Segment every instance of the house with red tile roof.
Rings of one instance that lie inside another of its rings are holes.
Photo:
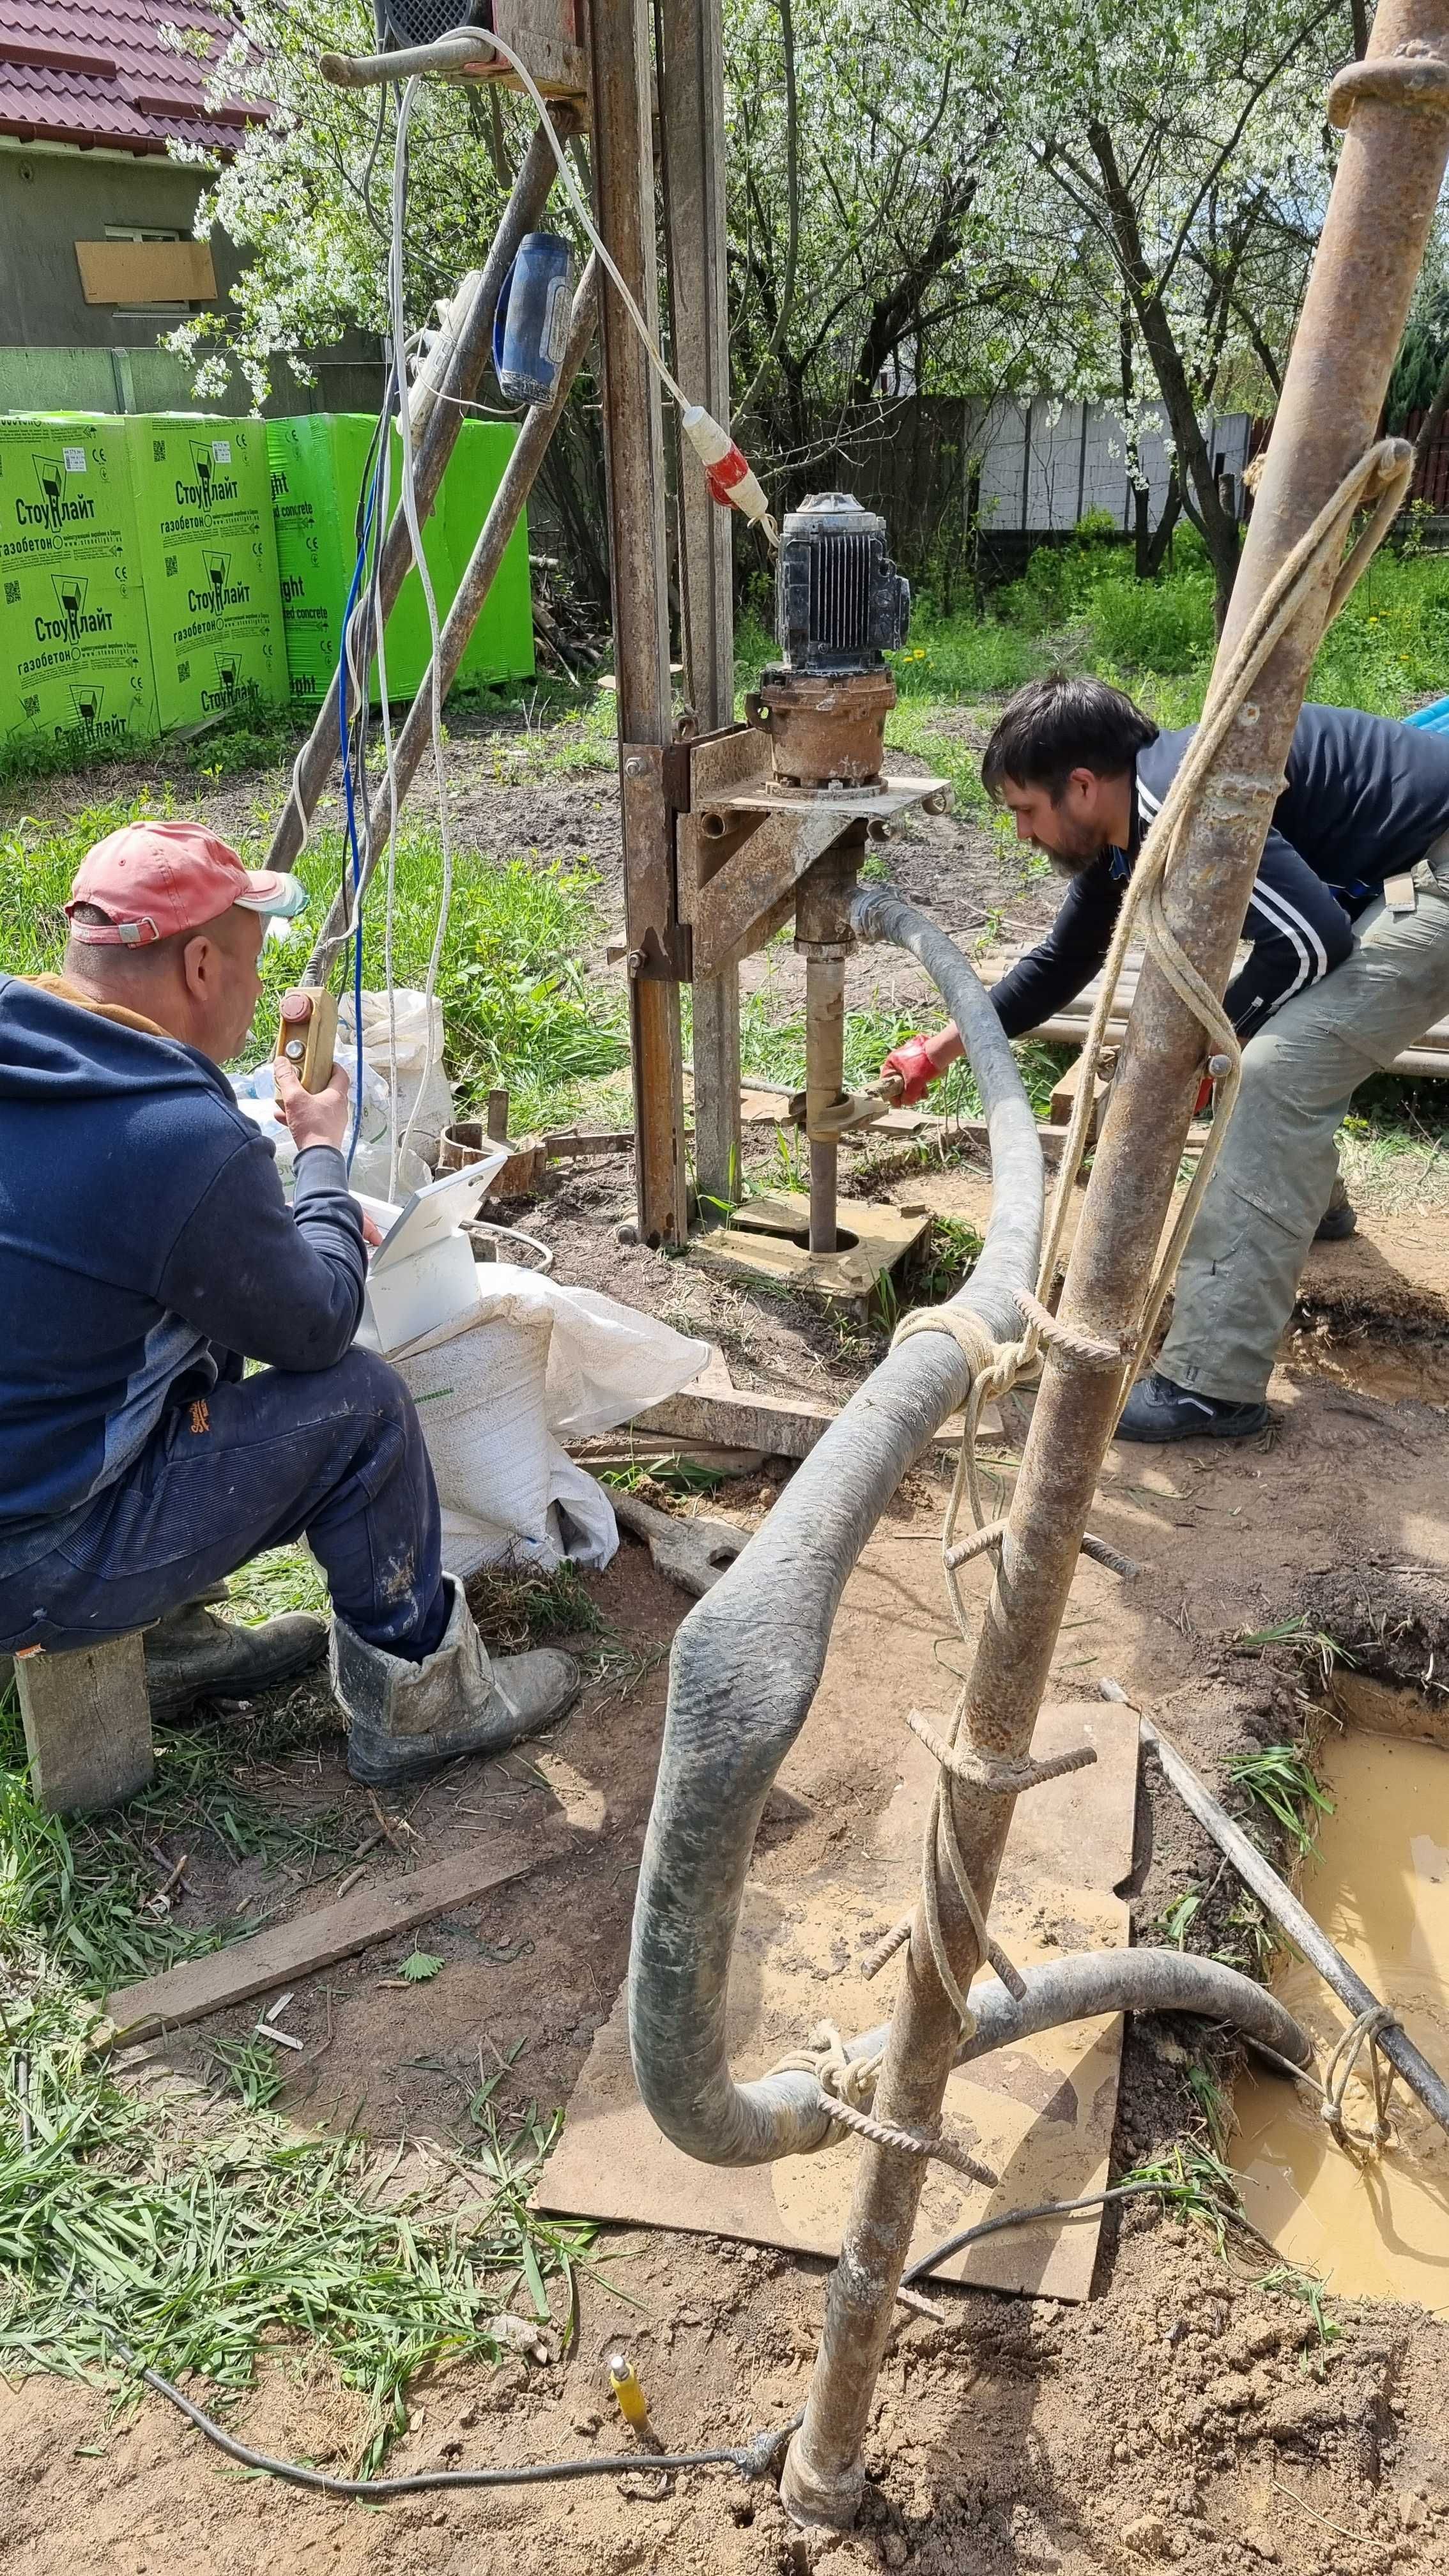
[[[212,100],[213,68],[234,31],[223,10],[162,0],[0,0],[0,409],[158,410],[193,406],[188,370],[157,342],[187,314],[218,309],[239,269],[239,254],[220,234],[198,242],[191,231],[204,174],[176,153],[181,146],[227,156],[266,107],[239,98]],[[277,401],[278,410],[372,405],[375,370],[362,344],[323,361],[320,387]],[[248,409],[240,389],[230,404],[208,408]]]

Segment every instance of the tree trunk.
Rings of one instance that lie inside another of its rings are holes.
[[[1095,120],[1087,127],[1087,139],[1100,173],[1119,264],[1167,414],[1176,451],[1179,481],[1191,486],[1194,520],[1201,530],[1215,576],[1215,626],[1221,632],[1233,586],[1240,549],[1240,532],[1222,501],[1184,363],[1145,256],[1135,206],[1118,166],[1111,135]]]

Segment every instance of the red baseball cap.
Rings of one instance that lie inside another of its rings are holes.
[[[234,907],[289,921],[307,905],[307,891],[294,875],[271,871],[249,872],[231,847],[197,822],[147,821],[125,826],[93,846],[77,871],[65,909],[75,938],[80,944],[145,946],[176,934],[196,930]],[[82,904],[105,914],[104,923],[74,921],[74,912]]]

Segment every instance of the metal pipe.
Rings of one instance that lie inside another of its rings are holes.
[[[452,355],[416,453],[414,479],[420,525],[431,513],[467,407],[474,397],[490,355],[494,315],[501,288],[523,237],[539,225],[556,172],[554,156],[540,129],[535,128],[486,259],[478,289],[458,329]],[[275,828],[267,858],[269,868],[289,870],[299,852],[339,751],[340,660],[311,732],[297,759],[292,787]],[[383,542],[378,578],[379,608],[385,623],[412,563],[411,539],[400,503]],[[375,632],[371,593],[365,591],[355,607],[349,631],[355,639],[354,665],[367,673],[375,654]],[[561,138],[575,130],[575,112],[564,104],[550,113]]]
[[[812,1132],[821,1114],[835,1105],[843,1089],[845,973],[844,957],[810,955],[806,962],[806,1136],[809,1141],[810,1173],[809,1252],[835,1253],[838,1242],[837,1202],[838,1150],[835,1141],[817,1139]]]
[[[574,296],[569,330],[552,398],[529,409],[439,635],[439,701],[446,700],[597,325],[597,255],[590,256]],[[319,933],[303,981],[325,984],[338,948],[348,935],[355,904],[359,910],[391,828],[393,805],[405,797],[430,739],[433,664],[431,656],[393,750],[391,788],[385,779],[374,798],[369,817],[367,847],[356,897],[350,885],[338,889]]]
[[[1439,114],[1373,97],[1357,107],[1343,148],[1223,643],[1239,635],[1274,569],[1371,443],[1444,175],[1447,136]],[[961,1737],[984,1758],[1025,1755],[1046,1683],[1120,1389],[1118,1374],[1074,1368],[1057,1347],[1049,1352],[967,1688]],[[1191,1115],[1203,1050],[1201,1026],[1149,955],[1078,1228],[1061,1305],[1062,1319],[1095,1339],[1123,1341],[1142,1311]],[[865,2147],[803,2423],[787,2459],[781,2495],[797,2522],[849,2527],[863,2491],[863,2436],[920,2200],[920,2160]],[[1326,610],[1332,572],[1327,567],[1316,600],[1272,654],[1231,728],[1164,889],[1165,914],[1178,942],[1217,995],[1223,992]],[[912,1941],[874,2106],[884,2122],[926,2134],[935,2128],[957,2041],[957,2019],[926,1951]],[[1449,0],[1381,0],[1369,56],[1379,78],[1418,75],[1425,56],[1449,54]],[[1008,1797],[965,1793],[942,1781],[980,1916],[988,1912],[1014,1801]],[[971,1918],[943,1869],[940,1910],[945,1947],[958,1983],[968,1985],[980,1958]]]
[[[1156,1751],[1166,1776],[1192,1814],[1203,1825],[1267,1911],[1355,2017],[1382,2008],[1379,2001],[1252,1842],[1218,1802],[1175,1746],[1145,1719],[1141,1722],[1144,1741]],[[1441,2126],[1449,2132],[1449,2087],[1395,2021],[1376,2033],[1376,2044]]]
[[[904,1474],[969,1390],[968,1362],[953,1338],[931,1332],[896,1346],[817,1443],[740,1557],[684,1621],[675,1639],[663,1750],[635,1905],[629,1993],[631,2051],[640,2094],[656,2123],[679,2147],[707,2162],[748,2165],[800,2150],[820,2116],[813,2078],[775,2075],[739,2085],[729,2067],[724,2019],[729,1966],[755,1833],[778,1768],[801,1728],[820,1680],[836,1606],[856,1559]],[[1018,1292],[1034,1285],[1041,1246],[1043,1179],[1039,1137],[1010,1046],[976,974],[945,934],[885,889],[865,889],[850,907],[853,931],[909,948],[937,984],[961,1034],[986,1108],[994,1197],[981,1255],[957,1300],[1004,1339],[1019,1332]]]

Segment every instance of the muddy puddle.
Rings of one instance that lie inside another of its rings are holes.
[[[1320,2273],[1336,2296],[1412,2299],[1440,2316],[1449,2315],[1449,2138],[1401,2085],[1394,2086],[1390,2109],[1393,2138],[1382,2150],[1353,2155],[1337,2146],[1322,2121],[1317,2096],[1269,2077],[1246,2074],[1236,2090],[1239,2131],[1234,2151],[1247,2213],[1287,2260]],[[1449,1751],[1351,1730],[1327,1745],[1322,1763],[1336,1811],[1319,1820],[1318,1850],[1305,1863],[1300,1892],[1311,1913],[1377,1995],[1390,2004],[1432,2065],[1449,2067]],[[1311,2034],[1323,2069],[1349,2019],[1311,1968],[1285,1957],[1274,1989]],[[1367,2140],[1375,2121],[1372,2087],[1366,2054],[1344,2096],[1349,2131]]]

